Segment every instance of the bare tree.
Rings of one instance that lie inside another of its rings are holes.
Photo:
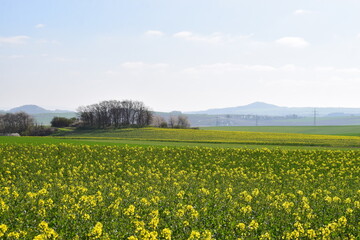
[[[142,102],[136,101],[127,100],[121,101],[112,100],[110,101],[103,101],[99,103],[83,107],[79,107],[77,111],[80,119],[83,123],[84,127],[85,126],[100,128],[115,127],[115,128],[129,126],[138,126],[143,127],[149,125],[151,122],[152,117],[152,113]]]
[[[188,128],[190,127],[190,123],[187,116],[183,115],[179,115],[177,119],[177,122],[178,128]]]
[[[0,132],[5,133],[23,133],[28,130],[34,125],[34,121],[32,117],[26,113],[24,112],[19,112],[17,113],[7,113],[3,115],[0,115]]]
[[[168,126],[171,128],[176,128],[178,124],[178,120],[176,116],[170,116],[168,120]]]
[[[163,117],[156,115],[154,117],[153,115],[152,124],[153,126],[158,127],[167,127],[168,125],[166,121]]]
[[[177,116],[170,116],[168,120],[168,127],[173,128],[188,128],[190,127],[190,123],[187,117],[188,116],[183,115],[179,115]]]

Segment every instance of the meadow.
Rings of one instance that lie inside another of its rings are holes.
[[[194,147],[145,147],[61,144],[0,144],[0,238],[7,239],[212,239],[355,239],[360,235],[360,152],[331,150],[237,149]]]

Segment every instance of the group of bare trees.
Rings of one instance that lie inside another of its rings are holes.
[[[0,133],[23,133],[27,131],[32,127],[34,126],[34,121],[32,117],[26,113],[24,112],[19,112],[17,113],[8,113],[1,115],[0,113]]]
[[[154,116],[153,118],[152,125],[158,127],[167,128],[165,127],[174,128],[188,128],[190,127],[190,123],[186,115],[179,115],[177,116],[170,116],[167,122],[163,117],[159,116]]]
[[[153,114],[143,103],[139,101],[126,100],[122,101],[113,100],[109,101],[103,101],[99,103],[81,107],[77,109],[80,120],[84,126],[88,127],[101,128],[105,128],[112,127],[116,128],[134,126],[142,127],[150,125],[152,118]]]

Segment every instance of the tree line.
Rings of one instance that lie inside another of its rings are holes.
[[[186,115],[179,115],[175,116],[171,115],[168,119],[167,122],[164,117],[158,116],[154,116],[153,118],[152,125],[156,127],[165,128],[188,128],[190,127],[190,123]]]
[[[17,113],[8,113],[0,115],[0,132],[5,133],[23,133],[29,129],[30,127],[34,125],[34,121],[32,117],[29,115],[23,112],[19,112]]]
[[[18,112],[16,113],[12,113],[0,114],[0,135],[3,134],[7,135],[5,134],[17,133],[24,136],[28,135],[31,136],[45,136],[54,133],[55,129],[36,124],[32,116],[24,112]]]
[[[153,117],[153,113],[143,103],[139,101],[126,100],[122,101],[113,100],[109,101],[103,101],[99,103],[86,106],[79,107],[77,111],[81,122],[83,126],[87,127],[102,128],[115,127],[113,128],[128,127],[133,126],[142,127],[150,125]]]
[[[32,116],[24,112],[0,114],[0,134],[17,133],[24,135],[34,135],[39,136],[44,135],[48,135],[56,131],[56,128],[69,126],[78,127],[105,128],[140,127],[153,126],[157,127],[182,128],[190,128],[190,123],[185,115],[172,116],[166,121],[163,117],[154,115],[152,111],[140,101],[125,100],[121,101],[113,100],[109,101],[103,101],[99,103],[86,106],[82,106],[77,109],[78,118],[73,118],[69,119],[61,117],[54,117],[51,122],[51,128],[39,125],[37,125]]]

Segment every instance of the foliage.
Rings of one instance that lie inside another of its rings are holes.
[[[8,239],[200,239],[298,239],[354,239],[359,236],[360,202],[360,151],[295,151],[259,149],[165,148],[154,148],[95,146],[62,144],[56,145],[0,145],[0,180],[2,184],[0,189],[0,233]]]
[[[29,136],[48,136],[54,134],[56,132],[56,128],[43,126],[44,125],[34,125],[25,132],[24,131],[24,135]]]
[[[54,117],[51,122],[51,126],[54,127],[62,128],[63,127],[68,127],[77,120],[75,119],[77,118],[72,118],[68,119],[70,118],[60,117]]]

